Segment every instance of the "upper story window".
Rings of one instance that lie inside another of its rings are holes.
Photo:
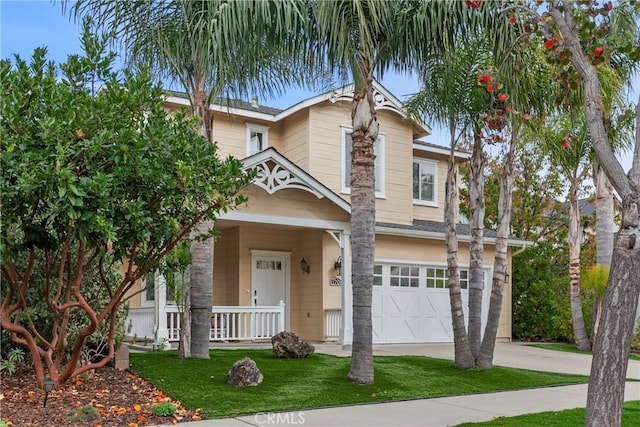
[[[351,136],[352,128],[342,127],[342,161],[343,165],[342,170],[342,192],[346,193],[350,193],[351,159],[352,145],[353,145]],[[375,185],[376,197],[384,197],[384,147],[385,137],[383,134],[379,134],[377,139],[374,143],[374,150],[375,160],[374,164],[375,174]]]
[[[414,203],[419,204],[433,206],[437,206],[437,162],[421,159],[413,159],[413,195]]]
[[[264,150],[268,147],[268,128],[265,126],[247,123],[246,126],[246,152],[247,156],[252,155]]]

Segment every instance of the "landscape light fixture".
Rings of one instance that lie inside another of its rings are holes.
[[[55,383],[51,378],[47,378],[43,380],[43,386],[45,393],[44,402],[43,407],[46,407],[48,395],[54,388],[55,387]]]

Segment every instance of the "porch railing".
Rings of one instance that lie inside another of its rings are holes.
[[[277,333],[285,330],[285,304],[274,306],[212,306],[210,340],[213,341],[248,340],[269,338]],[[128,321],[132,327],[130,335],[150,338],[154,336],[153,330],[154,320],[153,308],[130,308]],[[181,317],[177,306],[167,306],[165,310],[167,317],[168,338],[171,343],[179,340]]]
[[[342,324],[342,310],[339,308],[335,309],[325,309],[325,334],[327,339],[336,339],[340,337],[340,332]]]

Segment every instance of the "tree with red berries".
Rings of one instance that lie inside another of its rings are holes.
[[[633,162],[630,171],[626,175],[611,147],[602,108],[602,88],[595,66],[602,56],[592,56],[591,44],[598,39],[590,33],[581,31],[590,29],[597,24],[596,20],[612,11],[612,6],[599,7],[593,2],[578,4],[573,1],[555,1],[550,4],[549,14],[563,38],[564,47],[571,53],[570,61],[582,80],[585,116],[595,153],[602,168],[622,200],[622,223],[615,242],[610,274],[604,300],[602,316],[599,323],[590,377],[585,426],[620,426],[627,366],[636,308],[640,293],[640,99],[636,106],[636,126]],[[640,58],[640,32],[636,32],[616,49],[627,56],[636,63]]]
[[[444,54],[425,62],[422,91],[409,101],[409,106],[429,119],[444,124],[449,128],[451,139],[451,150],[449,159],[445,201],[445,216],[450,297],[454,335],[456,366],[460,368],[480,367],[486,369],[491,367],[501,309],[504,285],[507,278],[507,240],[510,234],[510,213],[513,163],[516,155],[515,147],[521,123],[533,108],[541,112],[547,88],[543,82],[549,81],[548,74],[544,77],[534,67],[525,68],[523,55],[528,55],[526,51],[514,51],[513,47],[520,31],[510,15],[492,14],[490,8],[483,8],[477,12],[484,15],[470,32],[478,37],[464,37]],[[487,326],[482,337],[481,330],[481,304],[484,272],[482,268],[484,213],[484,145],[502,142],[506,134],[511,136],[509,154],[502,186],[492,289]],[[462,135],[473,140],[471,192],[471,231],[472,235],[469,325],[469,333],[466,329],[459,288],[456,227],[457,193],[453,150]],[[511,34],[511,43],[505,43],[505,34]],[[505,49],[495,49],[501,45]],[[481,31],[489,28],[493,31]]]

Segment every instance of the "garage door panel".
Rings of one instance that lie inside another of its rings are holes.
[[[393,339],[398,340],[398,342],[416,342],[420,337],[420,320],[418,316],[410,317],[395,317],[391,316],[388,320],[390,331],[393,335]]]

